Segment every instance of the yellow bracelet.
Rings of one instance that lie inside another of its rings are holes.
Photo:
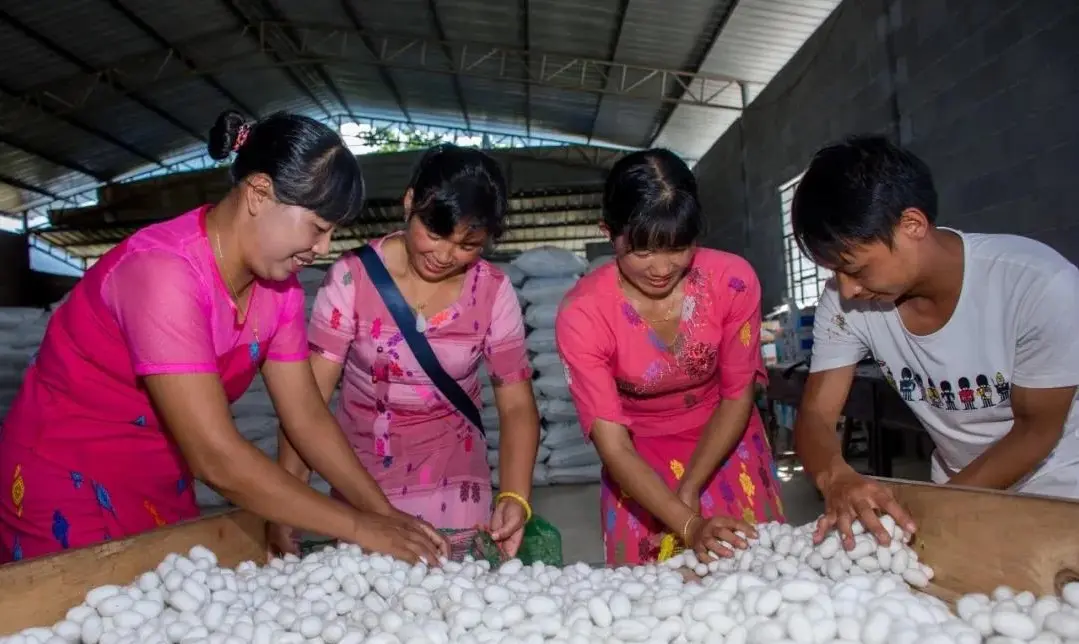
[[[525,521],[526,523],[531,520],[533,513],[530,503],[523,496],[513,492],[505,491],[498,494],[495,499],[496,503],[504,499],[509,499],[518,503],[525,511]]]
[[[688,544],[688,535],[687,533],[691,523],[696,519],[700,519],[700,515],[694,514],[688,518],[683,527],[681,533],[682,540],[684,544]]]

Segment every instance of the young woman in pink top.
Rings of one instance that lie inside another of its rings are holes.
[[[337,417],[354,452],[397,508],[426,520],[438,528],[469,529],[489,524],[494,539],[511,555],[517,551],[531,509],[528,502],[539,437],[539,419],[533,394],[520,305],[507,277],[480,256],[483,247],[502,233],[507,206],[506,186],[500,167],[482,151],[443,144],[426,152],[418,164],[403,200],[407,229],[369,243],[413,312],[415,329],[426,339],[445,372],[465,391],[475,408],[481,406],[478,372],[482,360],[493,382],[500,421],[501,492],[492,511],[491,481],[483,433],[438,388],[415,355],[357,254],[349,253],[332,266],[317,297],[309,329],[312,367],[326,401],[340,381],[341,393]],[[282,436],[278,456],[283,467],[306,481],[310,470]],[[278,529],[278,546],[289,548],[289,529]]]
[[[735,530],[751,536],[756,523],[783,519],[772,459],[754,401],[756,384],[766,378],[760,352],[760,287],[754,271],[744,259],[728,253],[696,247],[702,224],[695,179],[688,167],[668,150],[648,150],[627,155],[614,166],[605,185],[603,225],[616,250],[616,260],[583,278],[565,298],[556,321],[556,338],[583,429],[595,445],[604,464],[601,509],[607,561],[611,564],[647,563],[661,557],[661,546],[679,540],[703,557],[710,551],[730,555],[720,542],[745,547]]]
[[[306,117],[278,113],[251,125],[233,111],[221,115],[210,134],[210,155],[220,160],[237,151],[231,171],[235,186],[222,201],[140,230],[102,257],[83,277],[51,319],[40,352],[3,424],[0,446],[0,563],[124,537],[199,515],[191,480],[199,478],[237,504],[262,516],[406,558],[437,557],[447,544],[428,525],[393,509],[350,450],[322,400],[308,361],[303,292],[294,274],[328,248],[332,230],[361,211],[364,189],[359,163],[332,130]],[[295,479],[242,438],[234,424],[228,405],[242,395],[260,369],[286,432],[305,458],[355,506],[324,497]]]

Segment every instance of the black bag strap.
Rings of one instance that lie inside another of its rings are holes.
[[[486,435],[479,410],[473,401],[455,379],[445,372],[425,335],[416,330],[416,318],[376,251],[369,245],[365,244],[356,252],[359,258],[408,345],[420,365],[437,388],[484,436]]]

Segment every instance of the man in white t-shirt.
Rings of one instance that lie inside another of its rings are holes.
[[[928,166],[914,155],[878,137],[859,137],[818,151],[801,181],[791,206],[794,234],[803,251],[834,274],[816,310],[810,370],[794,430],[797,454],[826,499],[826,512],[818,527],[818,538],[835,525],[851,546],[850,521],[860,519],[883,543],[888,541],[874,513],[886,511],[912,532],[915,526],[885,486],[855,472],[843,459],[835,428],[853,379],[856,363],[870,355],[925,427],[937,447],[932,457],[932,481],[1079,499],[1079,405],[1073,405],[1079,383],[1079,269],[1047,245],[1021,236],[965,233],[936,226],[937,196]]]

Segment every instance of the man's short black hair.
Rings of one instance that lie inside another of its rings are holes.
[[[919,157],[880,136],[856,136],[824,148],[816,153],[798,185],[792,202],[792,223],[794,236],[801,249],[816,262],[829,266],[842,265],[844,256],[857,245],[878,241],[891,245],[894,231],[904,211],[914,208],[920,210],[932,224],[936,221],[938,200],[930,169]]]

